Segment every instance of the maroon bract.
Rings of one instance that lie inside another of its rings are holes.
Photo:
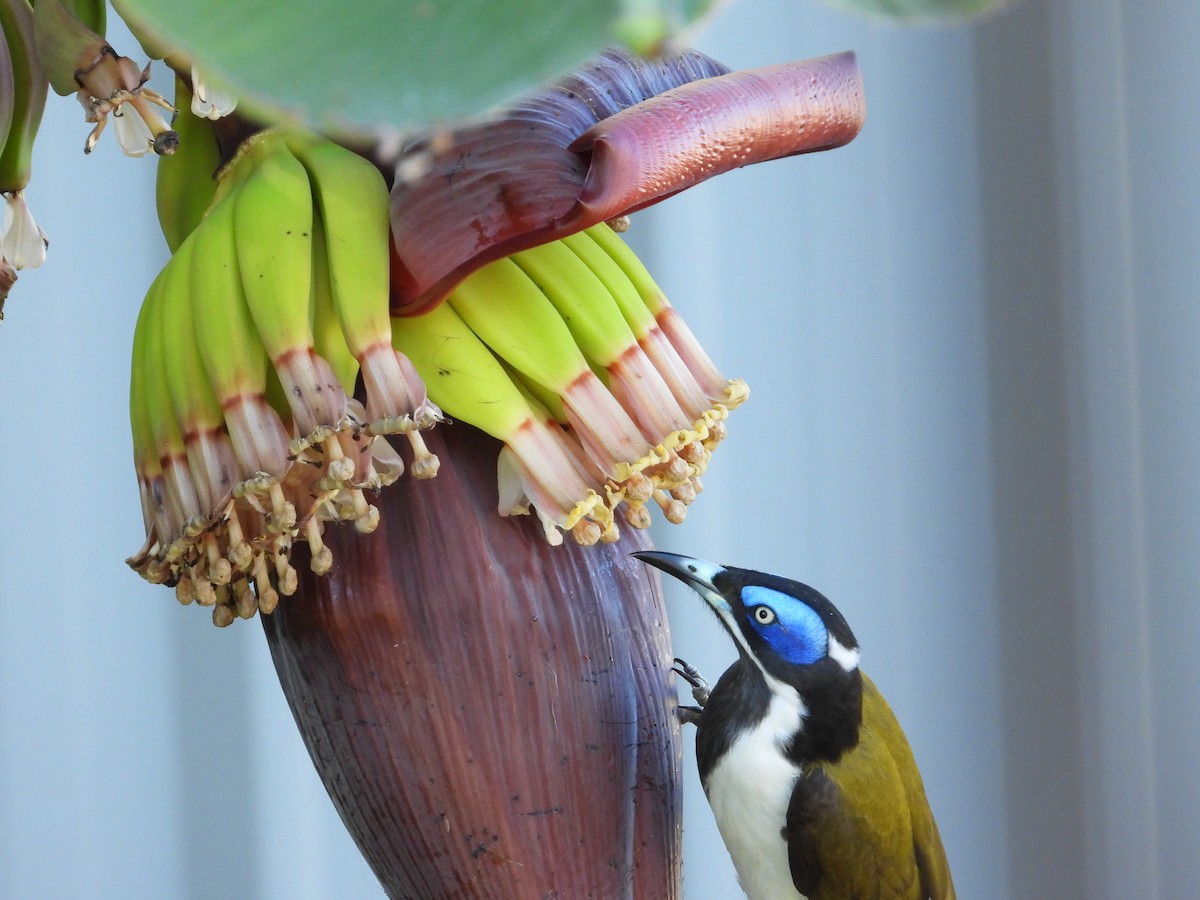
[[[378,498],[385,514],[374,535],[334,526],[327,534],[338,560],[327,577],[316,577],[301,564],[298,595],[262,620],[281,683],[315,765],[348,828],[390,897],[534,898],[680,897],[680,732],[669,675],[672,654],[659,582],[628,555],[649,543],[633,530],[617,543],[588,548],[546,545],[529,519],[504,519],[492,514],[496,443],[467,425],[433,431],[430,444],[448,463],[433,481],[403,480]]]
[[[850,141],[862,127],[864,108],[861,81],[853,53],[844,53],[821,58],[732,73],[681,86],[617,112],[594,125],[571,145],[570,150],[588,160],[588,170],[572,216],[562,227],[573,230],[579,221],[587,226],[647,207],[708,178],[753,163],[839,147]]]
[[[861,78],[852,52],[736,73],[693,50],[650,62],[614,49],[580,72],[553,84],[488,121],[459,129],[430,132],[408,145],[399,156],[391,197],[393,240],[393,313],[414,316],[440,301],[469,273],[489,262],[650,205],[707,178],[747,164],[844,145],[860,131],[865,112]]]

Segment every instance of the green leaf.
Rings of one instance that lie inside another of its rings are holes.
[[[169,48],[167,55],[180,55],[200,65],[207,79],[224,85],[239,97],[239,111],[254,111],[275,118],[298,118],[326,131],[384,133],[408,130],[482,114],[546,80],[567,71],[620,39],[639,52],[648,52],[688,23],[709,4],[695,0],[322,0],[186,0],[116,0],[117,9],[145,44]]]
[[[1010,4],[1013,0],[828,0],[832,5],[856,12],[903,21],[932,21],[961,19],[998,10]]]

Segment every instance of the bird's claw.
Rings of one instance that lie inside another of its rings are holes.
[[[685,722],[697,720],[701,711],[708,701],[710,692],[709,684],[694,666],[679,658],[675,658],[672,670],[691,685],[692,695],[698,704],[698,708],[686,707],[680,707],[681,718]],[[696,718],[689,718],[689,714],[694,716]]]

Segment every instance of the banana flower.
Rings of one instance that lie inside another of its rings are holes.
[[[388,894],[395,897],[680,896],[680,747],[667,624],[659,586],[628,554],[646,547],[650,507],[679,522],[746,386],[724,379],[614,228],[628,215],[716,174],[757,161],[839,146],[855,137],[863,117],[861,82],[851,53],[738,74],[693,51],[647,62],[616,50],[485,121],[430,131],[373,166],[326,140],[287,129],[256,135],[224,167],[211,202],[148,293],[135,340],[131,411],[148,540],[129,563],[149,579],[175,585],[179,600],[210,605],[217,625],[260,612],[276,669],[310,754],[339,812]]]
[[[0,226],[0,255],[16,270],[39,267],[45,262],[48,240],[44,232],[34,220],[22,191],[14,191],[5,195],[2,226]]]
[[[112,115],[119,145],[126,156],[139,157],[152,151],[159,155],[169,155],[177,147],[177,137],[159,110],[174,113],[174,108],[156,91],[145,86],[150,77],[150,62],[141,68],[130,58],[117,52],[100,33],[104,30],[104,7],[85,9],[85,4],[77,8],[60,0],[43,0],[32,11],[32,30],[40,66],[53,89],[61,95],[75,94],[84,111],[85,121],[95,126],[85,141],[84,153],[91,153]]]
[[[77,97],[85,113],[85,121],[95,125],[85,142],[84,153],[92,153],[111,115],[118,144],[125,155],[136,158],[151,152],[160,155],[168,155],[174,152],[178,143],[177,136],[159,110],[175,113],[174,107],[157,92],[145,86],[150,77],[150,63],[140,70],[131,58],[119,55],[106,42],[89,66],[75,72],[79,87]]]
[[[755,161],[837,146],[853,138],[862,123],[862,92],[852,55],[735,74],[695,52],[648,63],[615,51],[492,120],[414,139],[397,158],[391,196],[393,334],[452,423],[434,429],[429,444],[444,460],[433,481],[398,484],[381,495],[383,525],[370,536],[334,535],[334,556],[350,558],[323,579],[302,573],[299,595],[264,620],[274,659],[298,722],[335,803],[380,879],[392,896],[680,896],[680,738],[669,676],[672,654],[659,584],[629,559],[629,552],[648,545],[639,512],[652,496],[670,520],[679,518],[724,427],[724,412],[744,399],[744,385],[722,378],[676,312],[608,224],[717,173]],[[488,349],[495,355],[492,377],[514,383],[526,400],[525,415],[496,415],[500,393],[448,389]],[[596,349],[581,330],[535,324],[533,309],[557,309],[563,319],[597,309],[605,298],[625,313]],[[582,348],[578,381],[557,383],[511,345],[532,343],[550,358],[565,340]],[[554,436],[556,445],[526,448],[534,431]],[[497,501],[503,515],[534,508],[537,519],[492,516]],[[450,354],[476,334],[486,349]],[[525,295],[531,284],[551,298],[539,307]],[[630,528],[618,531],[613,514],[620,507]],[[576,539],[553,545],[561,527]]]
[[[236,109],[237,103],[236,97],[226,91],[215,88],[196,66],[191,66],[192,96],[190,107],[192,113],[199,117],[215,120],[229,115]]]

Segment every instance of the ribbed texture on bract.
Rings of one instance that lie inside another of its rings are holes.
[[[336,566],[327,577],[315,577],[302,565],[300,590],[263,622],[279,676],[313,760],[340,813],[390,896],[410,898],[468,897],[667,898],[680,896],[680,734],[668,678],[672,656],[663,602],[654,577],[628,553],[648,546],[643,535],[631,529],[616,544],[549,547],[531,519],[496,516],[496,442],[463,424],[434,429],[429,444],[444,462],[437,480],[401,483],[378,496],[384,512],[378,531],[364,536],[345,526],[326,529]]]

